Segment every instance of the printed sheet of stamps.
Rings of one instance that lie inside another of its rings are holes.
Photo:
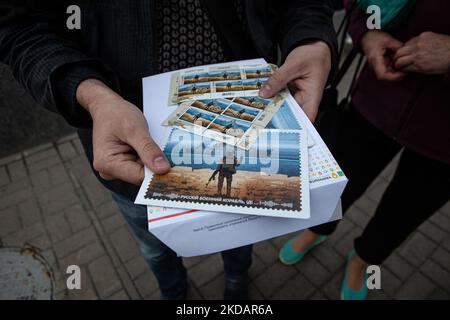
[[[245,149],[249,149],[251,145],[255,142],[259,130],[264,129],[282,105],[287,95],[287,92],[283,92],[271,99],[263,99],[257,96],[243,96],[228,98],[206,99],[201,99],[189,100],[182,103],[177,108],[162,124],[164,126],[176,127],[197,134]]]
[[[218,67],[206,67],[183,72],[174,73],[171,78],[169,98],[169,105],[175,104],[185,100],[193,98],[200,99],[210,99],[232,97],[247,95],[255,95],[267,80],[277,67],[270,64],[253,64],[248,65],[241,65]]]
[[[192,210],[201,210],[256,215],[305,219],[310,217],[307,139],[305,131],[301,128],[297,130],[261,130],[255,143],[248,151],[178,129],[171,129],[163,151],[171,163],[172,169],[167,175],[154,175],[147,172],[135,203],[147,205]]]

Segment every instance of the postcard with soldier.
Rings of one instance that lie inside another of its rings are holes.
[[[178,129],[170,129],[163,151],[173,167],[166,175],[153,175],[148,170],[135,203],[148,205],[184,209],[193,209],[256,215],[305,219],[310,217],[307,137],[306,132],[301,128],[297,130],[285,130],[267,129],[261,130],[256,141],[248,151]]]
[[[182,103],[177,108],[161,125],[175,127],[208,137],[241,148],[248,149],[254,142],[260,129],[264,129],[279,109],[283,103],[287,94],[285,91],[271,99],[263,99],[258,96],[242,96],[230,98],[204,99],[189,100]]]
[[[277,67],[270,64],[250,64],[246,65],[241,65],[214,67],[204,67],[187,71],[177,72],[172,75],[170,83],[169,105],[175,104],[190,98],[203,99],[208,99],[226,97],[234,97],[238,95],[252,94],[260,89]]]

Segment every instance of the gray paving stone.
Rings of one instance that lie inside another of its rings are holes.
[[[125,221],[123,220],[122,216],[116,214],[105,218],[101,220],[101,223],[106,233],[110,233],[124,226],[125,225]]]
[[[30,175],[30,179],[32,183],[33,189],[38,193],[47,191],[48,190],[52,187],[50,176],[47,170],[43,170],[37,172]]]
[[[390,270],[396,277],[403,281],[406,281],[411,275],[414,271],[414,267],[398,254],[399,253],[394,252],[391,256],[390,255],[383,264],[383,266]]]
[[[203,300],[203,298],[200,292],[199,291],[192,282],[188,280],[188,286],[186,296],[186,300]],[[158,291],[159,290],[155,291],[158,292]]]
[[[221,273],[220,275],[205,284],[197,289],[199,290],[201,295],[204,299],[211,300],[219,300],[223,299],[223,294],[225,287],[225,277],[224,273]]]
[[[58,153],[57,153],[56,149],[54,149],[52,144],[48,145],[41,149],[39,146],[35,151],[31,151],[31,153],[27,151],[24,151],[23,153],[25,157],[25,161],[28,166],[32,165],[43,160],[46,160],[53,157],[58,157]]]
[[[24,177],[24,178],[12,181],[12,182],[6,185],[0,187],[0,197],[2,197],[15,193],[23,192],[23,190],[27,189],[31,190],[30,185],[31,187],[31,183],[28,177]],[[16,196],[16,195],[17,194],[13,195]]]
[[[311,254],[331,273],[333,274],[343,267],[345,263],[345,259],[339,254],[331,246],[328,242],[325,242],[320,245],[312,250],[311,249]]]
[[[303,275],[318,288],[327,282],[333,276],[314,256],[310,255],[305,257],[296,265],[297,270]]]
[[[294,277],[294,275],[298,274],[298,271],[291,267],[285,266],[279,263],[276,263],[268,268],[268,269],[253,281],[253,282],[258,289],[266,298],[270,297],[274,294],[276,290],[283,286],[288,280]]]
[[[57,256],[59,258],[66,256],[84,247],[85,246],[94,242],[98,242],[99,240],[95,231],[93,227],[88,228],[74,234],[68,238],[55,244],[54,248]]]
[[[417,229],[421,232],[426,236],[432,240],[437,243],[439,243],[444,240],[449,233],[441,229],[429,221],[426,221]]]
[[[438,212],[431,216],[429,220],[433,223],[438,227],[444,230],[448,233],[450,232],[450,218],[445,216],[443,213],[439,212]]]
[[[373,215],[377,207],[377,202],[376,202],[364,195],[359,199],[359,200],[355,202],[355,205],[362,210],[362,211],[371,216]]]
[[[355,227],[349,232],[340,240],[334,245],[334,247],[342,256],[347,257],[348,253],[354,248],[354,240],[361,235],[363,231],[360,227],[355,225]]]
[[[0,210],[14,206],[18,205],[24,201],[25,201],[35,196],[34,195],[33,190],[29,187],[25,187],[25,188],[18,191],[6,194],[0,194]]]
[[[336,243],[340,240],[352,230],[356,227],[354,223],[349,219],[347,219],[348,212],[344,219],[340,221],[335,231],[328,237],[327,241],[331,242]],[[355,212],[353,208],[353,211],[352,211],[348,213],[352,213]]]
[[[6,246],[22,247],[29,241],[32,239],[36,239],[46,233],[43,223],[39,221],[39,222],[33,224],[25,227],[16,232],[12,233],[7,236],[3,237],[3,244]]]
[[[450,251],[450,235],[442,242],[442,246],[448,251]]]
[[[266,265],[270,265],[276,262],[278,258],[278,250],[274,247],[270,241],[265,241],[257,243],[253,247],[253,251]]]
[[[308,298],[310,300],[327,300],[327,298],[321,291],[317,290],[318,291],[315,291],[313,295]]]
[[[138,255],[137,256],[128,261],[125,265],[127,270],[129,273],[131,278],[134,280],[141,275],[146,272],[150,270],[150,268],[142,256]]]
[[[6,170],[6,167],[2,166],[1,168],[0,166],[0,186],[3,186],[9,184],[10,182],[9,176]]]
[[[107,202],[102,204],[95,207],[95,210],[99,218],[103,218],[116,214],[120,214],[119,210],[116,203],[113,201],[109,201]]]
[[[50,248],[51,248],[52,244],[47,234],[43,234],[39,236],[34,238],[27,241],[27,245],[28,244],[32,246],[41,250],[46,250]]]
[[[397,292],[395,296],[396,299],[406,300],[407,299],[425,299],[432,294],[435,289],[435,285],[431,281],[425,277],[419,272],[415,272],[408,281],[403,284]]]
[[[394,296],[396,292],[402,284],[402,281],[398,278],[386,268],[381,268],[381,289],[390,296]]]
[[[199,256],[193,257],[183,258],[183,263],[186,268],[191,268],[197,264],[201,263],[203,261],[208,258],[208,255],[202,255],[204,256]]]
[[[450,252],[449,252],[442,248],[438,248],[438,249],[434,251],[431,257],[432,260],[436,262],[442,267],[448,271],[450,272]]]
[[[63,214],[66,209],[76,204],[82,202],[80,198],[70,184],[65,184],[58,187],[55,187],[47,193],[42,195],[38,197],[43,213],[47,216],[55,214]]]
[[[106,298],[109,300],[129,300],[130,298],[127,293],[123,290],[119,290],[119,291],[115,293],[108,297]]]
[[[68,135],[61,138],[56,141],[57,144],[61,144],[65,142],[71,141],[75,139],[79,139],[78,136],[78,135],[75,131],[75,133],[68,134]]]
[[[84,177],[83,182],[81,186],[84,190],[92,206],[97,206],[108,201],[111,201],[111,195],[109,191],[102,186],[95,176],[92,174]]]
[[[84,155],[84,150],[80,141],[79,138],[76,138],[72,140],[73,146],[74,144],[75,150],[79,153],[77,154]]]
[[[30,198],[18,204],[19,212],[19,214],[21,218],[21,220],[24,226],[28,226],[33,224],[37,222],[42,219],[42,218],[38,204],[35,198]]]
[[[372,185],[368,190],[365,195],[372,200],[376,202],[379,202],[386,189],[389,183],[385,180],[380,178],[377,178]]]
[[[126,227],[121,227],[115,231],[110,234],[109,237],[110,238],[114,248],[117,252],[122,262],[126,262],[139,254],[137,243],[130,233]]]
[[[57,154],[56,156],[52,156],[38,161],[33,162],[29,162],[27,166],[29,173],[33,173],[52,167],[61,163],[61,160]]]
[[[432,260],[426,260],[420,269],[425,276],[430,279],[442,289],[448,292],[450,292],[450,272],[444,269]]]
[[[100,242],[93,242],[64,257],[59,259],[62,270],[66,270],[69,265],[85,265],[100,257],[105,255],[106,251]]]
[[[255,285],[254,283],[250,283],[249,285],[248,294],[250,300],[264,300],[265,298],[264,296]]]
[[[58,165],[51,167],[48,169],[51,182],[52,185],[55,186],[68,182],[71,182],[69,176],[66,171],[65,167],[61,164],[62,165]]]
[[[297,274],[294,278],[291,279],[275,292],[271,298],[277,300],[302,300],[307,298],[307,297],[312,295],[315,290],[314,286],[301,274]]]
[[[19,231],[22,227],[20,216],[15,208],[11,208],[9,209],[5,209],[0,211],[0,237],[3,237],[9,234]]]
[[[110,259],[106,256],[101,257],[88,264],[88,268],[96,290],[101,298],[106,298],[122,288],[121,282],[114,268]]]
[[[353,207],[350,207],[346,214],[344,218],[339,225],[339,229],[343,223],[348,220],[352,221],[355,224],[361,228],[365,228],[370,220],[370,216],[355,205],[351,206]],[[348,226],[349,231],[354,226]],[[335,233],[340,231],[339,230],[338,229]],[[340,240],[338,239],[336,238],[336,240]]]
[[[253,252],[252,259],[252,264],[249,271],[249,277],[252,279],[256,278],[258,276],[265,271],[266,267],[265,263],[255,254]]]
[[[431,255],[433,251],[436,247],[436,244],[422,235],[421,233],[417,232],[407,241],[404,247],[401,248],[399,254],[414,266],[420,266],[427,258],[427,257]]]
[[[21,179],[27,176],[27,171],[24,164],[23,160],[19,160],[15,161],[8,164],[7,167],[11,180],[13,181]]]
[[[443,214],[448,218],[450,219],[450,201],[449,201],[438,211]]]
[[[219,274],[223,272],[223,266],[222,259],[220,254],[211,255],[201,263],[196,265],[189,270],[189,274],[191,279],[195,285],[195,286],[199,288],[218,276]]]
[[[42,159],[42,157],[46,158],[48,153],[53,154],[53,148],[52,150],[53,144],[54,143],[44,143],[46,144],[39,145],[37,146],[23,151],[23,155],[26,157],[35,157],[38,159]]]
[[[150,272],[146,272],[136,279],[136,281],[134,282],[139,293],[142,298],[148,296],[156,291],[158,291],[158,285],[156,280],[152,273],[149,271]]]
[[[132,300],[142,299],[142,298],[137,290],[135,285],[130,278],[128,273],[123,266],[120,266],[116,268],[117,272],[120,277],[121,278],[124,289]],[[159,291],[158,289],[157,292]]]
[[[65,209],[65,215],[70,225],[73,232],[77,232],[91,225],[92,222],[89,216],[89,215],[83,207],[80,204],[76,204],[72,206]]]
[[[1,158],[0,159],[0,166],[3,166],[8,164],[12,162],[15,162],[23,158],[21,153],[15,153],[17,154],[12,154],[8,156]]]
[[[342,272],[336,272],[332,278],[326,283],[321,287],[323,294],[328,298],[326,299],[335,300],[340,300],[340,290],[343,279],[343,269]]]
[[[66,239],[71,236],[72,232],[72,231],[69,224],[64,215],[56,215],[49,219],[48,223],[47,224],[47,231],[48,231],[52,241],[53,242],[55,243],[63,240]]]
[[[65,161],[75,158],[78,154],[71,142],[72,141],[68,141],[66,142],[60,143],[57,148],[62,159]]]

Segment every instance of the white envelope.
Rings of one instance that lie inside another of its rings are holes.
[[[186,257],[201,255],[222,251],[265,240],[342,218],[342,213],[340,203],[340,197],[348,180],[341,173],[330,175],[318,175],[321,165],[325,171],[330,163],[319,163],[324,159],[332,159],[330,152],[312,124],[299,106],[297,110],[293,110],[297,118],[307,130],[311,153],[310,166],[316,166],[316,171],[310,173],[310,198],[311,218],[304,220],[224,213],[189,210],[148,208],[149,230],[152,233],[179,255]],[[151,134],[156,143],[161,144],[164,140],[167,128],[160,125],[177,106],[167,106],[167,99],[169,91],[171,72],[143,78],[144,114],[148,122]],[[239,63],[265,63],[263,58],[237,62]],[[295,99],[289,97],[291,104],[296,105]],[[232,62],[218,65],[237,64]]]

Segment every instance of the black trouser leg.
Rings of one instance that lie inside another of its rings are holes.
[[[362,259],[370,264],[381,264],[416,228],[427,219],[450,199],[450,165],[445,163],[430,159],[405,148],[402,154],[397,169],[393,178],[382,198],[373,217],[364,230],[362,235],[355,240],[355,250]]]
[[[227,176],[227,197],[231,197],[231,190],[232,180],[232,176],[230,175],[231,176]]]
[[[224,180],[224,177],[223,176],[219,174],[218,183],[218,194],[221,194]]]
[[[400,150],[401,146],[392,139],[387,136],[371,124],[357,112],[354,108],[350,108],[350,110],[346,111],[338,138],[334,156],[349,180],[341,198],[342,200],[342,208],[344,213],[366,190],[373,181]],[[335,231],[339,221],[323,224],[309,229],[318,234],[325,235],[329,235]]]

